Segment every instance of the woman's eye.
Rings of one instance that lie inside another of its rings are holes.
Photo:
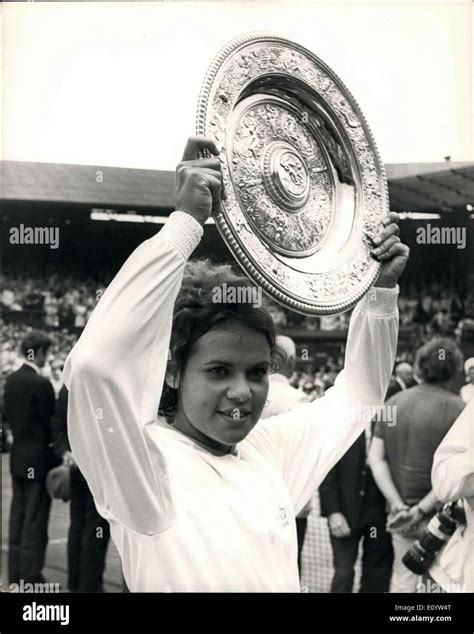
[[[223,376],[226,374],[227,370],[228,369],[223,366],[218,366],[211,368],[207,371],[210,373],[219,376]]]
[[[251,376],[258,379],[263,379],[267,374],[267,369],[265,368],[258,368],[251,371]]]

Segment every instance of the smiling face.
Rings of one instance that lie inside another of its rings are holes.
[[[270,347],[263,333],[233,321],[206,333],[197,340],[194,350],[188,359],[183,373],[179,378],[179,395],[178,410],[173,426],[203,444],[215,453],[228,453],[231,447],[244,439],[258,421],[266,401],[268,392],[268,372],[271,362]]]

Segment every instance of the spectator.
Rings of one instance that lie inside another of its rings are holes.
[[[296,355],[296,348],[292,339],[286,336],[277,336],[276,342],[278,347],[284,352],[285,358],[280,364],[278,371],[270,375],[269,380],[269,389],[267,403],[262,413],[262,419],[269,418],[291,410],[302,403],[309,402],[309,400],[302,391],[294,388],[290,385],[289,380],[294,371]],[[301,557],[307,526],[307,518],[311,510],[311,502],[310,500],[296,518],[296,523],[298,543],[298,567],[301,575]]]
[[[86,323],[86,317],[87,309],[85,297],[82,293],[77,303],[73,306],[73,311],[75,315],[74,326],[77,328],[83,328]]]
[[[395,367],[394,376],[390,382],[386,397],[387,400],[396,393],[407,388],[412,387],[416,384],[414,377],[413,367],[408,362],[402,362]]]
[[[58,315],[59,323],[60,327],[70,327],[74,325],[74,317],[75,317],[73,308],[74,302],[74,295],[70,292],[66,292],[60,300],[58,308]]]
[[[268,418],[283,412],[291,410],[299,404],[308,401],[303,392],[290,386],[290,379],[293,374],[296,360],[296,348],[293,341],[290,337],[278,335],[277,338],[277,346],[284,354],[284,358],[281,362],[277,371],[270,375],[269,379],[270,387],[266,404],[262,414],[262,418]]]
[[[45,364],[49,347],[52,342],[43,332],[32,332],[22,342],[23,366],[7,378],[5,389],[5,417],[13,435],[10,464],[12,479],[13,496],[11,506],[9,532],[9,575],[10,583],[20,583],[21,578],[26,583],[40,583],[45,581],[42,572],[48,538],[47,530],[51,500],[46,490],[45,481],[48,471],[56,464],[51,447],[51,420],[54,410],[54,392],[51,383],[41,375],[41,369]]]
[[[2,292],[1,300],[3,306],[6,310],[17,311],[22,311],[21,305],[16,302],[16,296],[14,291],[10,288],[5,288]]]
[[[324,331],[330,331],[335,330],[340,328],[340,322],[339,315],[325,315],[320,317],[320,329]]]
[[[435,333],[444,336],[450,333],[449,332],[451,327],[451,317],[448,309],[444,307],[440,307],[439,309],[433,317],[431,321],[431,324]]]
[[[351,593],[353,588],[354,569],[358,554],[359,544],[363,542],[362,572],[359,592],[388,592],[393,559],[391,538],[385,527],[386,520],[385,499],[377,487],[367,462],[367,447],[370,441],[370,427],[358,439],[327,475],[319,489],[321,508],[321,515],[328,518],[330,537],[333,554],[334,574],[331,585],[331,593]]]
[[[51,366],[51,375],[50,380],[53,386],[56,398],[58,398],[60,392],[63,385],[62,373],[64,365],[64,359],[59,358],[52,361]]]
[[[311,331],[315,331],[319,329],[320,327],[320,319],[317,317],[310,316],[306,316],[304,322],[304,326],[306,330]]]
[[[43,295],[38,291],[33,289],[27,293],[26,293],[23,299],[23,309],[28,311],[35,312],[43,312],[44,304],[44,300]]]
[[[369,457],[369,462],[376,482],[388,502],[390,513],[388,525],[391,529],[394,552],[394,565],[391,586],[391,592],[416,592],[417,576],[402,564],[402,557],[415,541],[417,530],[423,520],[433,514],[437,505],[437,499],[431,488],[431,471],[434,452],[445,435],[463,409],[462,399],[453,393],[456,374],[462,366],[462,356],[456,345],[449,339],[435,339],[424,346],[417,352],[416,371],[422,383],[409,389],[398,392],[386,403],[386,411],[396,412],[396,418],[385,416],[377,421]]]
[[[276,327],[285,327],[287,324],[286,312],[282,307],[274,303],[270,303],[268,309],[268,310],[271,315]]]
[[[96,509],[92,495],[86,481],[76,464],[70,446],[67,433],[67,417],[68,395],[67,388],[63,386],[59,394],[57,412],[54,425],[54,449],[56,454],[71,470],[70,527],[68,537],[68,587],[71,592],[80,592],[95,593],[104,592],[103,583],[103,577],[107,548],[110,537],[110,528],[108,522],[99,515]]]
[[[422,298],[421,304],[419,304],[415,318],[418,323],[422,324],[426,324],[430,322],[432,318],[433,314],[432,305],[432,297],[428,295]]]
[[[52,293],[48,291],[45,295],[44,302],[44,311],[45,313],[44,322],[46,325],[54,328],[59,326],[58,311],[58,301],[56,297],[54,297]]]

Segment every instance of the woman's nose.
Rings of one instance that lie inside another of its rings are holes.
[[[227,390],[226,395],[228,399],[232,400],[245,401],[251,398],[251,391],[246,381],[243,377],[242,379],[234,380]]]

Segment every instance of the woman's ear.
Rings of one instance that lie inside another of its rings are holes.
[[[169,359],[167,367],[165,378],[165,382],[170,388],[177,389],[180,383],[180,373],[175,362]]]
[[[173,375],[171,373],[167,372],[166,374],[165,381],[168,386],[169,387],[175,389],[179,388],[179,376]]]

